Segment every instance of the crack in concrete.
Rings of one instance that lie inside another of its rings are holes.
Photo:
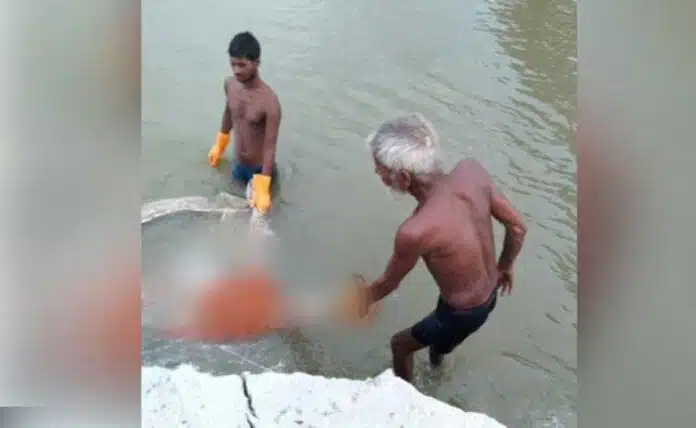
[[[247,377],[245,373],[242,373],[241,375],[243,390],[243,392],[247,400],[247,405],[248,409],[246,416],[247,422],[250,428],[255,428],[255,424],[250,417],[250,413],[254,419],[258,419],[257,415],[254,408],[252,398],[248,388]]]

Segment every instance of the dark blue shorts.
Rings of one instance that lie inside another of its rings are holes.
[[[451,352],[468,337],[482,327],[497,304],[497,288],[487,302],[477,307],[465,310],[455,310],[440,297],[434,311],[411,327],[411,334],[421,345],[432,347],[439,354],[445,355]]]
[[[245,186],[252,179],[253,175],[261,173],[263,168],[261,165],[242,165],[234,161],[232,168],[231,176],[234,180],[242,182]],[[277,177],[277,168],[274,164],[272,172],[272,179],[274,182]]]

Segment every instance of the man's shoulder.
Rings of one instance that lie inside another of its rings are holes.
[[[394,239],[395,249],[399,252],[409,252],[422,246],[423,238],[423,232],[422,227],[413,214],[403,222],[398,228]]]
[[[279,99],[276,93],[271,86],[264,82],[263,97],[263,107],[267,115],[275,115],[280,116],[282,111]]]
[[[226,88],[229,88],[233,86],[233,84],[237,82],[234,76],[226,76],[224,79],[224,84]]]
[[[228,76],[224,78],[224,80],[223,84],[225,92],[228,96],[232,94],[234,90],[238,89],[239,85],[239,83],[234,76]]]
[[[264,94],[266,99],[270,102],[277,104],[279,104],[279,98],[276,91],[266,82],[264,80]]]
[[[426,239],[433,229],[437,224],[437,219],[434,218],[428,213],[422,210],[415,212],[402,222],[397,231],[396,236],[397,240],[407,241],[411,243],[418,243]]]
[[[458,174],[468,174],[466,175],[475,174],[486,174],[487,176],[487,171],[483,165],[477,160],[473,158],[464,158],[457,162],[457,163],[453,169],[453,173]]]
[[[492,183],[492,179],[486,168],[476,159],[467,158],[459,161],[450,174],[451,180],[455,185],[455,187],[459,189],[475,187],[487,187]]]

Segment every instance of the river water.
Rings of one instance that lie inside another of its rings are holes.
[[[323,0],[223,1],[146,0],[143,4],[143,201],[193,195],[213,196],[221,191],[239,192],[226,181],[227,164],[218,171],[207,167],[206,156],[218,129],[223,102],[222,80],[229,73],[226,46],[234,32],[250,29],[262,42],[262,77],[278,92],[283,108],[278,157],[282,183],[272,224],[280,240],[280,254],[294,282],[335,285],[347,272],[360,271],[371,277],[380,274],[390,254],[394,231],[413,206],[412,200],[391,201],[376,176],[363,140],[381,121],[393,115],[419,111],[431,120],[440,134],[450,165],[462,157],[473,157],[482,162],[529,223],[528,239],[517,264],[514,294],[501,300],[489,323],[454,353],[443,372],[430,372],[424,354],[417,357],[417,386],[425,393],[468,410],[483,411],[512,427],[577,426],[576,193],[577,148],[572,139],[576,101],[576,3],[571,0],[518,0],[476,1],[438,0],[437,6],[414,0],[384,2]],[[157,338],[144,326],[143,364],[171,366],[185,361],[219,374],[250,370],[298,370],[329,376],[368,377],[389,367],[389,335],[419,319],[434,306],[436,290],[422,264],[385,303],[379,324],[369,330],[343,334],[314,330],[299,337],[270,337],[253,344],[216,346],[186,345]],[[178,217],[143,230],[143,266],[145,279],[164,254],[195,251],[190,235],[213,227],[207,219]]]

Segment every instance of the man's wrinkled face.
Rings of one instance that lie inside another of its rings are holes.
[[[246,58],[230,58],[230,64],[236,79],[241,83],[244,83],[249,81],[255,77],[257,73],[259,62],[250,60]]]

